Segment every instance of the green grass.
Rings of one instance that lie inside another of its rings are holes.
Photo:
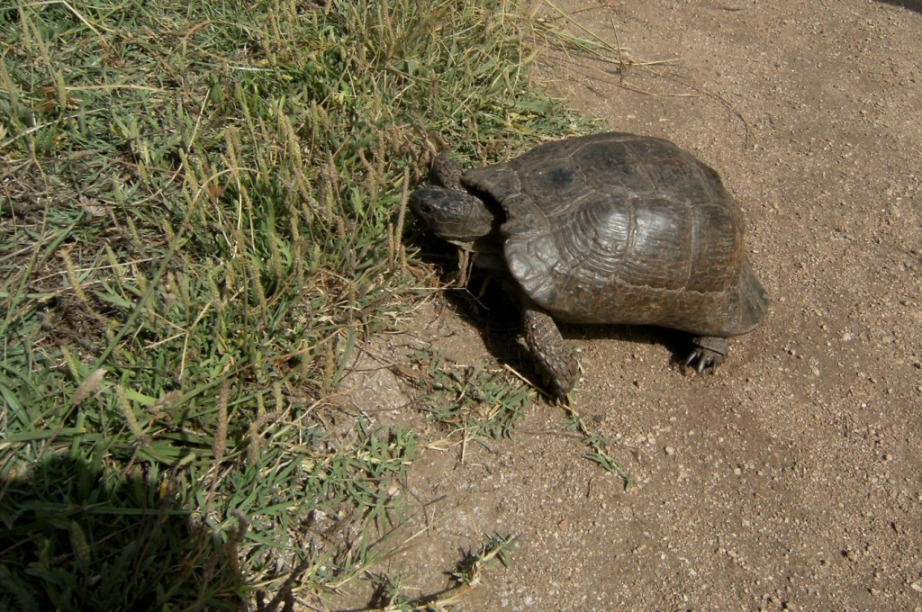
[[[498,438],[510,436],[530,405],[533,392],[524,385],[511,383],[509,377],[501,370],[489,370],[479,366],[467,366],[461,367],[445,362],[443,358],[423,350],[412,357],[417,363],[426,364],[427,370],[425,377],[417,380],[417,384],[424,388],[425,394],[420,403],[424,413],[434,421],[446,425],[450,430],[449,437],[458,432],[462,440],[481,438]]]
[[[404,500],[391,492],[417,453],[418,435],[401,429],[376,430],[360,419],[345,434],[327,428],[330,403],[356,344],[394,323],[419,292],[414,251],[404,246],[406,192],[422,180],[433,151],[448,143],[467,159],[494,159],[541,136],[572,132],[585,125],[554,102],[534,92],[528,81],[530,22],[513,4],[496,0],[461,2],[279,0],[250,2],[103,0],[92,3],[12,0],[0,7],[0,550],[0,609],[232,609],[254,599],[278,608],[295,597],[321,607],[332,587],[363,576],[388,545],[377,538],[400,520]],[[526,405],[518,396],[501,420],[477,419],[474,435],[505,435]],[[470,381],[454,378],[455,393]]]

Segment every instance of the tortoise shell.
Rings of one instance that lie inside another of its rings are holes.
[[[579,323],[647,324],[677,329],[704,336],[733,336],[751,331],[763,319],[768,303],[767,295],[748,264],[743,242],[744,226],[739,206],[726,190],[715,171],[667,140],[619,133],[606,133],[545,143],[508,162],[465,172],[460,183],[476,194],[499,205],[505,217],[500,228],[504,254],[510,272],[531,299],[558,320]]]

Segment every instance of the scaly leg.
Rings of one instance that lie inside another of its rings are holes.
[[[575,359],[567,349],[556,323],[550,315],[542,310],[529,299],[523,296],[523,324],[524,338],[531,353],[538,363],[542,372],[556,397],[564,402],[578,375],[578,365]]]

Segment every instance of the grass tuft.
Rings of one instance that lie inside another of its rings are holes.
[[[510,437],[516,424],[523,418],[534,396],[534,391],[521,382],[512,382],[510,377],[502,370],[490,371],[478,366],[460,367],[449,364],[432,352],[422,351],[413,358],[422,366],[427,368],[425,379],[419,382],[426,386],[427,393],[419,403],[422,409],[432,420],[446,425],[461,434],[464,441],[474,438],[493,438]]]

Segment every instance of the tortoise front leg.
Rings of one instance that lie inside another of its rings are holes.
[[[556,323],[550,315],[542,310],[529,299],[523,296],[523,326],[524,338],[531,354],[538,363],[547,382],[557,399],[564,400],[574,384],[578,375],[578,365],[575,359],[567,349]]]
[[[686,365],[691,365],[700,373],[706,369],[715,370],[718,366],[722,364],[728,352],[729,346],[728,338],[722,337],[703,336],[693,338],[695,348],[686,360]]]

